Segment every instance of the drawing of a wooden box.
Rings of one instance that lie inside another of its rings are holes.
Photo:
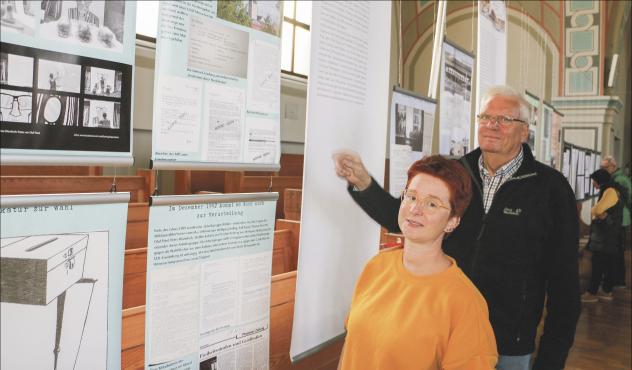
[[[83,277],[84,265],[88,240],[88,234],[63,234],[59,235],[50,235],[32,236],[19,239],[7,245],[3,245],[0,251],[0,302],[39,305],[46,305],[64,292]]]

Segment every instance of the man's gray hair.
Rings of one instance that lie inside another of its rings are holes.
[[[530,116],[530,104],[526,100],[523,95],[519,93],[511,87],[502,85],[494,86],[487,89],[485,93],[482,96],[481,103],[480,112],[484,112],[487,108],[487,106],[491,100],[495,97],[499,96],[515,100],[519,108],[519,116],[518,118],[526,122],[529,122]]]
[[[613,165],[616,169],[617,165],[617,163],[614,157],[609,155],[607,156],[605,156],[602,160],[602,162],[605,162],[607,166],[609,165]]]

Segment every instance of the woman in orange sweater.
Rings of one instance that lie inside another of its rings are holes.
[[[458,162],[438,156],[431,156],[416,162],[409,168],[407,189],[403,192],[398,221],[405,239],[404,247],[380,253],[369,261],[359,278],[353,295],[350,312],[346,324],[347,334],[339,368],[345,370],[469,369],[493,369],[498,361],[495,339],[488,317],[487,305],[481,294],[458,267],[453,259],[444,254],[441,247],[444,237],[458,226],[460,219],[471,198],[471,183],[465,170]]]

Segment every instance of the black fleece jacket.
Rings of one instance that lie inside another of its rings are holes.
[[[459,159],[470,174],[473,191],[472,200],[461,219],[460,226],[443,242],[444,251],[455,259],[460,267],[475,284],[487,301],[492,326],[496,337],[499,355],[524,355],[534,352],[537,326],[541,318],[546,297],[547,314],[534,369],[563,369],[569,350],[572,345],[580,311],[578,265],[578,215],[574,195],[566,179],[557,171],[535,160],[529,147],[523,145],[523,163],[516,173],[497,190],[488,214],[484,213],[482,183],[478,167],[480,148]],[[391,196],[373,180],[370,187],[360,192],[349,189],[351,197],[376,221],[393,232],[398,232],[397,218],[400,200]]]

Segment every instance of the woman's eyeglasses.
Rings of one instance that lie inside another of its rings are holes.
[[[450,207],[445,206],[442,201],[435,197],[431,196],[422,197],[418,196],[414,190],[407,189],[402,192],[401,198],[403,206],[410,206],[414,204],[420,208],[425,213],[432,215],[437,213],[441,209],[445,209],[449,211]]]

